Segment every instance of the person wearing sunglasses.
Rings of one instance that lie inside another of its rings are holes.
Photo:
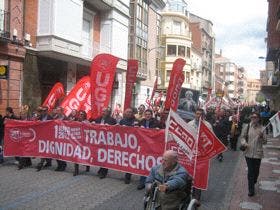
[[[261,160],[263,157],[263,144],[266,144],[267,140],[266,141],[266,137],[264,134],[264,130],[260,120],[260,114],[256,112],[253,112],[250,118],[251,120],[249,124],[248,122],[248,125],[243,127],[242,132],[240,137],[241,141],[241,145],[244,145],[246,148],[244,152],[245,157],[248,169],[247,175],[248,183],[248,192],[249,190],[248,196],[251,196],[250,197],[255,195],[255,184],[257,183],[257,179],[258,179]]]

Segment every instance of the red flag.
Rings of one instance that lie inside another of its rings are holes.
[[[47,106],[49,110],[52,110],[55,106],[58,100],[65,95],[64,91],[63,84],[59,82],[57,82],[53,87],[45,100],[42,105],[43,106]]]
[[[67,117],[70,114],[73,109],[80,110],[86,101],[90,93],[90,80],[89,76],[83,76],[72,89],[69,94],[65,97],[60,106],[63,108],[64,108],[64,113]]]
[[[198,160],[202,161],[203,160],[208,160],[223,152],[227,150],[226,146],[220,141],[212,131],[208,128],[203,120],[201,120],[200,123],[198,141]]]
[[[153,99],[155,92],[157,89],[158,79],[158,75],[155,80],[154,85],[151,96],[150,101],[151,103],[153,100]]]
[[[166,142],[166,149],[171,149],[177,151],[179,155],[179,161],[181,165],[185,167],[188,172],[194,179],[194,186],[199,189],[207,189],[208,183],[210,160],[212,158],[216,155],[226,150],[226,148],[206,125],[202,120],[201,122],[198,131],[187,125],[185,121],[181,119],[179,115],[172,110],[170,110],[168,118],[165,132]]]
[[[211,96],[212,88],[208,88],[207,98],[205,103],[207,103],[211,98]]]
[[[125,93],[124,110],[125,110],[130,107],[131,107],[132,96],[132,92],[134,84],[136,81],[136,77],[138,70],[138,61],[136,60],[128,60],[127,70],[126,77],[126,89]]]
[[[169,82],[169,86],[168,86],[165,104],[164,111],[165,112],[169,111],[170,109],[176,110],[178,106],[180,90],[184,81],[183,67],[185,66],[186,61],[180,58],[179,58],[177,59],[176,59],[173,65]]]
[[[236,116],[237,118],[237,122],[241,121],[240,120],[240,105],[238,104],[237,112]]]
[[[103,108],[108,106],[110,100],[114,79],[116,68],[116,66],[119,60],[120,59],[116,57],[109,54],[98,54],[93,60],[91,66],[90,76],[91,96],[91,106],[92,118],[96,118],[101,115],[101,112]]]
[[[163,97],[163,92],[160,92],[158,97],[155,99],[154,103],[156,106],[160,106],[161,102],[161,98]]]

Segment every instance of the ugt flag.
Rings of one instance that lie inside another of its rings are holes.
[[[273,136],[274,138],[280,135],[280,111],[277,112],[279,113],[277,113],[272,117],[269,119],[271,124],[273,128]]]

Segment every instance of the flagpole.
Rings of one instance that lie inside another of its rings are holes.
[[[266,129],[271,123],[270,121],[262,130],[261,132],[264,132]]]
[[[199,118],[199,123],[198,127],[196,140],[195,153],[195,158],[194,169],[194,173],[193,178],[195,181],[196,172],[197,160],[198,152],[198,148],[199,134],[200,130],[201,120],[202,117]]]

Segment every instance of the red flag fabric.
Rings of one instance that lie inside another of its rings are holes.
[[[116,66],[119,60],[119,58],[109,54],[98,54],[93,60],[91,64],[90,76],[91,96],[91,110],[92,116],[90,116],[94,119],[101,115],[102,114],[102,110],[103,108],[108,106],[110,99],[114,80],[116,68]]]
[[[126,77],[126,88],[125,93],[124,110],[125,110],[130,107],[131,107],[132,96],[132,92],[134,84],[136,81],[136,77],[138,70],[138,61],[136,60],[128,60],[127,70]]]
[[[154,101],[153,100],[154,94],[155,96],[155,92],[157,89],[158,79],[158,75],[155,80],[154,85],[150,99],[150,102]]]
[[[70,114],[73,109],[80,110],[81,110],[81,108],[87,100],[88,97],[90,93],[90,80],[89,76],[83,76],[72,89],[70,92],[64,99],[60,105],[63,109],[64,107],[64,113],[67,117]]]
[[[206,103],[211,99],[211,96],[212,88],[208,88],[208,91],[206,100],[205,104]]]
[[[160,164],[164,150],[164,130],[156,129],[149,129],[116,125],[112,126],[71,121],[52,120],[48,121],[29,121],[7,120],[5,127],[4,154],[6,156],[40,157],[57,159],[87,165],[98,166],[135,174],[147,176],[154,165]]]
[[[199,138],[198,145],[198,157],[197,157],[199,161],[208,160],[223,152],[227,150],[227,148],[216,136],[213,132],[208,128],[203,120],[201,120],[200,123],[199,133],[198,140]]]
[[[175,111],[177,110],[179,100],[179,96],[182,85],[184,81],[183,67],[185,66],[186,61],[180,58],[179,58],[175,60],[171,73],[168,87],[167,92],[165,104],[164,108],[164,112],[166,112],[172,109]]]
[[[188,172],[194,179],[194,185],[196,188],[206,190],[208,186],[209,171],[210,163],[210,159],[222,152],[226,150],[226,148],[206,125],[202,120],[200,123],[199,129],[198,131],[187,125],[187,123],[177,114],[171,109],[169,113],[168,119],[166,125],[165,135],[166,141],[166,149],[171,149],[177,151],[179,155],[179,160],[180,164],[184,166]]]
[[[49,111],[53,109],[55,106],[58,100],[64,96],[65,95],[64,90],[63,84],[59,82],[57,82],[53,87],[45,100],[42,105],[43,106],[47,106],[49,110]]]
[[[154,101],[154,105],[159,106],[161,105],[161,100],[163,96],[163,92],[160,92],[158,96]]]

